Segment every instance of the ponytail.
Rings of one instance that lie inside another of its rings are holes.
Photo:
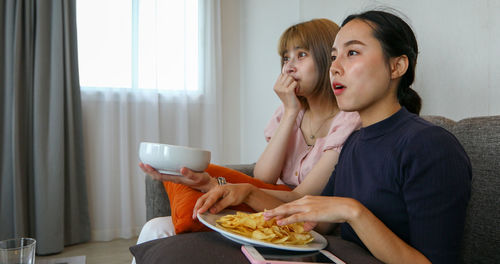
[[[401,105],[405,107],[409,112],[419,115],[421,108],[421,99],[417,92],[411,88],[409,87],[404,87],[406,88],[401,87],[401,82],[398,88],[397,93],[397,97],[400,104]]]
[[[415,90],[410,87],[415,79],[415,71],[417,58],[417,54],[413,53],[413,49],[408,49],[409,59],[409,63],[408,68],[406,72],[401,79],[398,86],[397,93],[397,97],[400,105],[405,107],[409,112],[419,115],[421,108],[421,98]]]

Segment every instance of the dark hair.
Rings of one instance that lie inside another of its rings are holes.
[[[278,43],[278,52],[281,57],[281,68],[284,64],[283,57],[289,48],[298,46],[311,52],[315,63],[318,74],[318,82],[312,93],[316,96],[327,98],[335,103],[336,99],[330,84],[329,75],[329,68],[331,64],[331,47],[339,30],[339,26],[331,20],[325,19],[314,19],[309,21],[297,24],[290,27],[282,33]],[[307,101],[304,97],[300,96],[298,97],[303,106],[307,108],[309,107]]]
[[[414,82],[415,76],[415,70],[418,53],[418,47],[415,35],[412,29],[404,20],[397,16],[388,12],[376,10],[372,10],[358,14],[350,15],[343,21],[342,26],[355,19],[358,19],[367,22],[373,29],[373,36],[380,42],[382,49],[387,61],[391,58],[406,55],[409,62],[408,69],[402,77],[398,86],[397,95],[399,103],[409,111],[418,115],[421,108],[421,97],[409,86]]]

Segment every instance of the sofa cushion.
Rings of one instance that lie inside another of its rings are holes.
[[[145,263],[149,264],[164,263],[216,263],[220,264],[229,263],[250,263],[241,251],[241,245],[226,238],[215,232],[198,232],[178,235],[161,239],[154,240],[130,247],[130,249],[136,260],[137,264]],[[329,251],[347,263],[377,264],[381,263],[367,251],[356,244],[355,243],[343,240],[339,237],[331,236],[325,236],[328,241],[328,246],[325,250]]]
[[[499,160],[500,148],[500,116],[494,117],[482,117],[470,118],[462,120],[455,125],[453,132],[463,145],[471,161],[473,173],[471,198],[468,209],[464,237],[464,247],[462,252],[464,263],[500,263],[500,187],[500,164]]]
[[[455,135],[463,146],[471,161],[473,179],[472,177],[471,196],[467,211],[462,253],[462,257],[463,263],[500,263],[500,212],[499,208],[500,200],[500,116],[480,117],[469,118],[456,122],[442,117],[426,116],[424,118],[435,124],[440,125]]]

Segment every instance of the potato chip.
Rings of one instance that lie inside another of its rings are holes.
[[[234,215],[228,215],[221,217],[216,221],[219,228],[247,237],[263,241],[277,244],[296,245],[304,245],[311,242],[314,239],[310,233],[305,231],[302,223],[295,223],[283,226],[278,226],[275,219],[265,221],[262,212],[251,214],[242,212],[238,212]]]

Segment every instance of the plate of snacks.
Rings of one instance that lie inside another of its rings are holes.
[[[229,239],[238,243],[246,245],[261,246],[294,251],[314,251],[324,249],[327,245],[327,240],[321,235],[313,230],[309,231],[305,231],[303,227],[303,223],[296,223],[283,226],[278,226],[274,219],[268,220],[264,220],[263,213],[248,213],[231,210],[224,210],[215,215],[208,212],[197,215],[198,219],[205,225]]]

